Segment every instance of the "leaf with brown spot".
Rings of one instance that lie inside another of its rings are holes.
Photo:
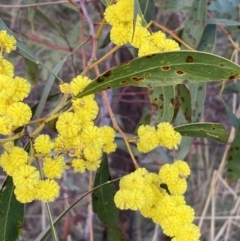
[[[198,46],[200,42],[205,26],[206,15],[207,7],[207,0],[194,0],[191,10],[189,13],[189,18],[184,27],[182,35],[182,40],[195,49],[197,49]],[[186,49],[183,45],[181,49]]]
[[[189,122],[190,124],[191,120],[192,112],[191,102],[191,98],[190,93],[188,89],[184,84],[181,84],[176,86],[176,90],[178,99],[179,104],[180,102],[180,107],[188,123]]]
[[[239,126],[236,132],[235,138],[234,139],[231,145],[231,147],[228,153],[227,162],[227,178],[229,182],[232,180],[236,180],[240,178],[240,150],[239,146],[240,140],[240,126]]]
[[[155,87],[151,93],[149,93],[149,97],[152,107],[152,114],[151,123],[152,125],[156,125],[160,123],[161,122],[171,122],[174,114],[174,103],[172,103],[172,98],[174,101],[175,97],[175,92],[173,86],[166,86],[164,87]]]
[[[229,60],[212,54],[202,52],[180,51],[174,51],[170,52],[165,52],[156,54],[150,58],[143,57],[134,59],[128,62],[127,68],[122,65],[111,69],[111,74],[108,76],[104,76],[104,73],[88,85],[78,97],[81,97],[90,94],[97,93],[107,88],[105,87],[116,88],[121,87],[123,81],[128,81],[129,85],[144,87],[169,86],[179,84],[188,81],[188,83],[198,83],[216,80],[226,80],[233,75],[239,78],[240,76],[240,67]],[[166,66],[166,62],[171,69],[168,71],[163,71],[161,67]],[[180,70],[186,73],[182,76],[178,75],[175,72]],[[187,63],[186,60],[190,55],[194,62]],[[143,78],[141,82],[133,80],[134,77]],[[149,76],[145,76],[146,72],[150,74]],[[161,63],[162,59],[165,63]],[[221,63],[225,66],[220,66]],[[101,80],[100,83],[97,81]]]
[[[180,126],[175,127],[175,130],[179,132],[182,136],[199,137],[203,138],[207,138],[219,141],[225,143],[227,142],[228,138],[228,136],[225,128],[222,124],[214,123],[193,123],[189,124],[185,124]]]

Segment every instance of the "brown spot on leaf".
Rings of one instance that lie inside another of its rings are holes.
[[[183,103],[185,100],[183,96],[181,97],[180,98]]]
[[[191,63],[195,61],[194,60],[192,56],[187,56],[186,61],[187,63]]]
[[[180,70],[179,70],[175,72],[179,75],[185,75],[185,72]]]
[[[131,79],[135,81],[136,82],[141,82],[145,79],[142,77],[132,77]]]
[[[144,56],[147,58],[153,58],[151,57],[155,56],[155,54],[151,54],[151,55]]]
[[[193,38],[191,40],[192,44],[195,44],[196,42],[196,38],[191,37]]]
[[[229,78],[229,80],[235,79],[235,76],[233,75],[232,74]]]
[[[110,75],[111,71],[110,70],[106,72],[103,74],[103,76],[108,77]]]
[[[101,77],[98,77],[96,81],[99,83],[101,83],[105,80]]]
[[[194,23],[195,25],[199,25],[200,24],[200,20],[195,20]]]
[[[150,77],[151,75],[151,74],[147,72],[147,73],[144,74],[145,77]]]
[[[163,71],[167,71],[170,70],[170,67],[168,66],[163,66],[161,67]]]

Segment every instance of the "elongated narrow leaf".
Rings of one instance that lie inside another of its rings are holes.
[[[227,177],[228,181],[234,180],[238,180],[236,179],[240,178],[240,144],[239,146],[240,140],[240,126],[239,126],[236,132],[235,138],[234,139],[231,145],[231,147],[228,154],[227,161]]]
[[[18,202],[16,199],[14,192],[14,186],[11,177],[7,177],[0,191],[0,240],[3,241],[14,241],[21,238],[19,237],[22,229],[24,210],[24,206],[23,204]]]
[[[176,127],[175,126],[175,130],[179,132],[180,134],[184,136],[197,137],[214,139],[215,140],[226,143],[228,139],[228,136],[226,130],[222,124],[212,123],[193,123],[191,124],[187,124]]]
[[[237,130],[240,125],[240,121],[237,116],[233,113],[232,109],[229,107],[228,106],[222,98],[222,101],[227,113],[232,125],[233,125],[236,130]]]
[[[51,74],[44,88],[43,92],[41,96],[41,98],[35,112],[34,118],[38,119],[41,115],[47,100],[53,84],[55,79],[55,75],[57,75],[65,61],[67,60],[65,59],[63,59],[53,68],[52,73],[56,74],[54,75]]]
[[[194,122],[199,122],[201,117],[204,110],[204,102],[206,94],[206,83],[196,83],[192,84],[188,84],[191,97],[191,104],[192,112],[191,121]],[[216,38],[215,39],[216,33],[216,26],[214,25],[207,25],[204,30],[203,35],[202,33],[202,38],[198,46],[198,50],[200,51],[213,52]],[[193,143],[193,138],[189,137],[183,137],[181,143],[177,152],[176,153],[175,158],[178,159],[184,159],[188,153],[191,147],[192,141]],[[183,118],[183,116],[178,116],[177,121],[178,124],[182,124],[184,123]]]
[[[174,87],[172,86],[166,86],[162,87],[154,87],[149,93],[149,97],[152,107],[152,115],[151,124],[154,125],[158,124],[158,123],[166,121],[167,122],[171,122],[174,114],[174,104],[175,94]]]
[[[120,241],[124,240],[124,238],[120,228],[119,227],[117,220],[118,220],[118,209],[117,209],[113,200],[115,192],[114,186],[112,185],[106,185],[99,188],[94,191],[92,196],[93,198],[93,210],[97,215],[104,225],[106,225],[108,229],[108,234],[107,240],[110,241]],[[104,154],[102,160],[101,165],[97,172],[95,179],[94,186],[95,187],[104,183],[108,182],[111,178],[108,167],[108,161],[107,156],[108,155]]]
[[[155,5],[154,0],[138,0],[140,5],[141,10],[146,21],[147,22],[151,22],[149,21],[154,20],[155,16]]]
[[[182,40],[183,40],[192,47],[196,49],[197,49],[198,46],[200,42],[205,25],[206,14],[207,4],[207,0],[194,0],[191,10],[189,14],[188,20],[184,28],[182,35]]]
[[[159,0],[156,2],[160,5],[160,9],[172,12],[183,11],[189,11],[191,9],[193,2],[193,0],[183,0],[179,1],[173,0]]]
[[[238,21],[226,19],[210,18],[206,20],[206,23],[209,24],[219,24],[223,25],[236,26],[240,26],[240,22]]]
[[[187,122],[191,122],[192,111],[191,104],[191,98],[190,93],[187,87],[183,84],[180,84],[176,86],[176,90],[179,104],[180,104],[181,109],[187,121]]]
[[[202,38],[198,46],[198,50],[200,51],[209,52],[209,53],[213,52],[215,46],[216,38],[216,31],[217,29],[215,24],[209,24],[208,26],[207,24],[202,35]]]
[[[78,96],[80,97],[86,95],[95,93],[107,89],[132,85],[144,87],[165,86],[174,85],[182,83],[197,83],[218,80],[226,80],[240,77],[240,67],[232,62],[226,59],[209,53],[185,51],[175,51],[171,52],[165,52],[153,55],[141,57],[125,63],[110,70],[104,73],[87,86],[85,90]]]

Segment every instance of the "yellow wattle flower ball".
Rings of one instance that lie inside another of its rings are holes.
[[[90,125],[92,126],[85,126],[85,127],[82,132],[82,142],[84,143],[85,147],[93,147],[100,148],[102,147],[104,143],[104,139],[102,137],[101,128],[97,127],[98,126],[94,126]]]
[[[76,136],[81,129],[81,124],[76,114],[71,112],[64,112],[64,113],[60,115],[58,119],[56,124],[56,128],[60,135],[61,135],[65,138],[72,138]]]
[[[169,149],[178,149],[178,145],[180,144],[181,140],[181,136],[179,132],[175,131],[173,127],[170,123],[166,122],[161,122],[163,123],[158,124],[157,134],[159,145],[162,146],[166,147]]]
[[[32,116],[32,112],[29,106],[26,104],[22,102],[15,102],[9,106],[7,110],[7,115],[11,117],[13,125],[17,127],[25,125],[29,122]]]
[[[70,84],[67,83],[63,83],[59,85],[59,86],[61,93],[66,94],[71,93],[71,88]]]
[[[19,77],[15,77],[14,81],[15,89],[14,93],[12,97],[12,100],[15,101],[21,101],[27,97],[28,97],[29,94],[31,90],[31,86],[26,79]]]
[[[85,164],[86,169],[90,171],[96,171],[100,166],[101,160],[98,160],[94,161],[86,161]]]
[[[49,135],[45,134],[42,134],[38,136],[35,140],[33,145],[35,150],[37,153],[46,154],[50,153],[54,146],[54,144],[51,140]]]
[[[177,167],[180,177],[185,178],[189,176],[191,172],[191,171],[188,164],[187,163],[187,162],[181,160],[177,160],[172,164]]]
[[[201,236],[199,228],[194,224],[190,223],[192,224],[186,224],[183,226],[182,226],[177,235],[171,240],[174,241],[190,240],[192,241],[199,241],[200,236]]]
[[[118,46],[121,46],[128,43],[129,39],[131,38],[131,34],[132,24],[120,23],[118,24],[113,26],[110,32],[110,38],[112,42]]]
[[[56,181],[49,179],[45,179],[47,180],[42,180],[37,183],[36,188],[36,199],[37,199],[43,202],[51,202],[55,200],[55,198],[59,196],[60,187]]]
[[[116,151],[117,147],[117,144],[112,142],[113,143],[108,143],[103,145],[103,152],[108,153],[106,154],[114,153],[112,152]]]
[[[104,15],[106,22],[112,25],[115,25],[119,23],[120,21],[117,6],[116,8],[116,4],[111,4],[113,5],[108,6],[105,11],[104,14]]]
[[[144,179],[141,174],[140,174],[135,171],[136,172],[129,173],[131,174],[126,175],[122,178],[121,179],[119,185],[120,185],[120,189],[126,189],[133,190],[138,189],[138,190],[143,188],[144,183]]]
[[[154,149],[158,146],[158,139],[156,133],[155,127],[148,125],[140,125],[138,129],[138,135],[139,139],[137,143],[137,147],[140,152],[146,153]]]
[[[7,75],[0,74],[0,99],[2,103],[2,101],[6,101],[10,99],[11,99],[15,91],[16,86],[15,88],[14,80],[13,78]]]
[[[6,30],[1,30],[0,33],[0,49],[1,51],[5,51],[6,53],[10,53],[12,51],[16,49],[16,39],[12,36],[8,34]]]
[[[7,174],[11,176],[16,172],[14,171],[18,171],[19,168],[26,165],[29,157],[27,152],[22,148],[15,146],[11,148],[9,153],[6,151],[1,155],[0,160],[0,165]]]
[[[85,87],[91,83],[91,78],[90,80],[87,76],[83,76],[79,75],[73,79],[70,84],[71,90],[74,95],[75,96],[76,96],[83,91]]]
[[[138,57],[141,57],[147,55],[158,53],[160,52],[159,48],[155,46],[155,45],[150,42],[144,42],[139,49],[138,53]]]
[[[159,173],[159,175],[161,182],[166,184],[168,185],[172,184],[174,185],[179,179],[179,175],[177,167],[174,166],[170,164],[165,164],[160,168]]]
[[[35,186],[39,181],[40,177],[40,173],[39,172],[35,167],[28,165],[22,165],[15,171],[12,177],[13,177],[13,182],[15,186],[21,188],[19,187],[27,188],[31,189],[35,187]]]
[[[72,162],[72,167],[74,168],[74,172],[76,173],[78,172],[83,173],[85,170],[86,169],[85,162],[83,159],[73,159]]]
[[[86,120],[91,121],[93,120],[97,117],[99,110],[98,104],[97,103],[94,99],[94,95],[90,95],[82,98],[79,98],[72,100],[74,110],[75,114],[79,117],[81,121],[85,122],[84,119],[88,119]]]
[[[154,32],[149,38],[149,40],[157,49],[158,47],[158,51],[160,51],[162,44],[163,41],[165,41],[166,37],[165,33],[164,33],[160,31],[156,31],[158,32]]]
[[[133,33],[133,29],[132,29],[130,38],[129,39],[130,44],[134,47],[136,48],[140,48],[143,44],[145,44],[149,41],[148,39],[150,35],[149,31],[144,27],[140,25],[136,25]]]
[[[165,40],[161,42],[161,49],[162,47],[161,51],[175,51],[180,50],[179,44],[174,40],[170,39],[165,39]]]
[[[14,192],[15,195],[17,200],[22,203],[29,203],[35,200],[33,199],[36,199],[36,191],[35,187],[34,187],[30,189],[26,187],[20,186],[22,187],[15,187]]]
[[[114,197],[114,200],[116,207],[122,210],[125,210],[130,209],[130,208],[132,204],[133,196],[133,192],[131,190],[125,189],[121,189],[117,191]]]
[[[94,162],[100,159],[102,154],[102,152],[101,148],[93,146],[89,146],[85,148],[84,147],[83,154],[84,152],[84,156],[87,161]]]
[[[59,156],[54,159],[49,157],[45,157],[44,160],[43,165],[43,169],[42,167],[45,176],[48,178],[52,179],[56,178],[60,179],[64,170],[65,164],[65,162],[63,156]]]

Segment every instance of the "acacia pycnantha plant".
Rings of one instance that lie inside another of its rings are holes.
[[[240,74],[240,68],[233,63],[220,57],[200,52],[181,51],[178,42],[169,38],[161,31],[152,32],[151,28],[152,22],[147,23],[140,9],[135,7],[134,1],[126,0],[118,0],[107,4],[103,18],[94,41],[98,40],[104,25],[110,26],[110,41],[116,45],[111,51],[98,60],[89,63],[80,75],[67,82],[60,80],[59,89],[61,96],[60,104],[45,116],[34,118],[35,110],[23,101],[31,93],[31,86],[27,79],[14,75],[14,65],[8,61],[8,54],[20,47],[19,43],[7,28],[0,32],[0,129],[2,150],[0,158],[0,165],[7,176],[7,180],[12,180],[13,197],[19,205],[36,201],[47,202],[54,202],[60,194],[59,180],[65,171],[72,169],[76,173],[92,172],[99,170],[96,175],[97,180],[107,154],[115,152],[118,147],[115,140],[116,133],[120,134],[125,143],[136,170],[122,177],[119,183],[119,190],[114,192],[108,204],[114,201],[114,207],[123,210],[139,210],[143,217],[148,218],[161,227],[164,234],[170,237],[172,241],[200,241],[200,230],[194,222],[195,212],[186,202],[184,195],[187,189],[187,180],[191,172],[188,163],[183,160],[174,160],[171,164],[167,163],[161,166],[157,172],[152,172],[138,163],[132,151],[132,145],[136,146],[139,153],[148,153],[159,147],[169,150],[177,150],[182,140],[182,136],[204,137],[226,142],[226,131],[221,125],[212,123],[202,123],[188,124],[174,127],[172,120],[174,115],[174,111],[163,119],[162,108],[173,110],[175,103],[166,94],[162,100],[162,105],[156,104],[151,96],[158,87],[165,88],[171,97],[175,85],[181,84],[182,88],[177,87],[180,93],[185,83],[190,83],[215,80],[237,78]],[[135,135],[129,137],[121,130],[116,121],[105,92],[106,89],[122,87],[128,85],[134,85],[142,87],[147,87],[152,104],[158,105],[157,113],[160,120],[139,125]],[[138,58],[101,74],[97,66],[124,44],[136,49]],[[94,95],[101,91],[114,126],[97,126],[95,121],[99,112],[99,107]],[[4,190],[10,185],[6,180],[2,188],[0,203],[2,221],[10,225],[7,221],[8,217],[3,207],[6,203],[7,194]],[[5,229],[4,240],[15,240],[21,233],[13,222],[11,226]],[[44,126],[55,119],[55,136],[44,132]],[[105,182],[94,186],[94,195],[97,196],[97,190],[112,184],[107,178]],[[88,76],[88,71],[95,70],[96,80],[91,80]],[[12,235],[10,230],[17,230],[15,239],[7,238]],[[22,145],[21,138],[27,138],[27,145]],[[52,225],[52,234],[55,241],[57,236]],[[100,219],[104,219],[95,207],[96,212]],[[215,70],[209,70],[207,61],[211,66]],[[22,49],[23,56],[29,58]],[[106,220],[102,222],[112,227]],[[108,240],[115,240],[110,235]]]

